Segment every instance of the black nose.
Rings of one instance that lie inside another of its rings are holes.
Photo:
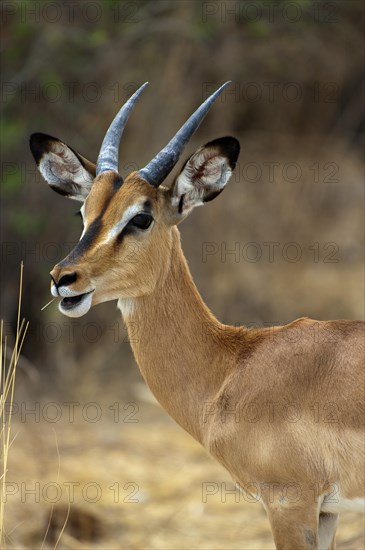
[[[66,274],[62,276],[58,282],[58,284],[55,283],[57,287],[66,286],[67,286],[75,282],[77,278],[77,276],[76,272],[74,272],[72,273]]]

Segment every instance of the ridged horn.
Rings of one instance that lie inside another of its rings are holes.
[[[139,171],[139,175],[154,187],[158,187],[164,180],[176,164],[186,144],[195,132],[214,102],[224,89],[231,81],[227,81],[223,85],[201,104],[201,105],[190,117],[170,141],[144,168]]]
[[[121,108],[115,117],[106,133],[103,141],[101,147],[97,161],[96,168],[96,175],[97,175],[110,170],[118,172],[118,167],[119,147],[120,141],[125,125],[136,102],[148,83],[148,81],[141,86]]]

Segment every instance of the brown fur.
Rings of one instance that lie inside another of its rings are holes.
[[[59,263],[51,273],[56,279],[75,269],[80,276],[72,288],[81,291],[91,283],[96,289],[93,295],[93,304],[118,298],[131,338],[133,350],[141,372],[152,392],[170,415],[224,465],[243,491],[255,485],[268,514],[277,548],[300,549],[333,548],[337,515],[320,513],[323,499],[336,487],[340,488],[341,496],[348,499],[364,496],[364,323],[357,321],[333,321],[323,322],[302,318],[288,325],[251,331],[244,328],[222,325],[212,314],[202,300],[193,282],[180,245],[179,231],[172,223],[178,219],[170,207],[171,190],[152,188],[134,172],[119,189],[115,189],[112,172],[97,177],[85,204],[86,227],[101,215],[102,227],[94,244],[85,257],[66,267]],[[99,245],[127,207],[146,196],[152,202],[155,224],[146,235],[127,237],[117,250],[114,242]],[[294,485],[300,494],[297,500],[288,498],[288,489]],[[134,261],[127,261],[134,245]]]

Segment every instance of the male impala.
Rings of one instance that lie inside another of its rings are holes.
[[[174,419],[224,465],[240,488],[261,501],[268,514],[276,546],[281,549],[333,549],[339,511],[343,508],[364,508],[364,323],[359,321],[317,321],[301,318],[288,325],[255,331],[223,325],[215,318],[201,298],[194,284],[181,248],[177,226],[195,207],[213,199],[223,190],[232,173],[239,154],[239,143],[233,136],[216,139],[197,150],[185,163],[180,174],[169,188],[162,184],[177,162],[184,147],[225,85],[209,97],[188,120],[164,149],[144,169],[131,173],[124,182],[118,172],[118,147],[126,121],[145,84],[130,99],[119,111],[104,138],[96,165],[56,138],[38,133],[31,135],[30,146],[41,173],[55,191],[81,202],[84,229],[78,244],[51,272],[53,296],[61,296],[60,311],[71,317],[83,316],[95,304],[116,299],[129,331],[138,326],[139,338],[131,338],[134,354],[145,380],[161,404]],[[134,262],[129,261],[132,242],[134,247]]]

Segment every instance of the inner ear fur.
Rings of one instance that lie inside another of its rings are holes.
[[[41,173],[52,189],[65,196],[76,200],[83,201],[89,193],[92,183],[96,175],[96,165],[87,159],[64,142],[50,135],[41,133],[33,133],[30,138],[30,148],[34,158]]]
[[[222,192],[228,181],[236,164],[240,150],[239,141],[235,138],[227,136],[213,140],[197,150],[194,154],[189,157],[185,163],[179,175],[176,179],[171,188],[170,194],[172,210],[176,219],[176,223],[188,214],[194,208],[212,200]]]

